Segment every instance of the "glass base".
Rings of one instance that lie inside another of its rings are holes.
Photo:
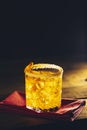
[[[25,107],[31,110],[35,111],[39,113],[44,112],[55,112],[60,108],[56,107],[48,109],[45,109],[43,110],[39,108],[33,108],[29,106],[27,106]]]

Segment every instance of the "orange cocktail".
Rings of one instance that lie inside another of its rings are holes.
[[[57,109],[60,108],[61,104],[62,88],[62,77],[63,71],[62,67],[58,66],[58,65],[42,63],[34,64],[35,63],[30,63],[30,64],[26,66],[24,71],[25,73],[25,85],[26,101],[26,107],[30,109],[40,110],[45,111],[43,110],[48,111],[49,111],[53,109],[53,110],[57,108]]]

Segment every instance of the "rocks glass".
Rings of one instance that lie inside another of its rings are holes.
[[[44,63],[40,63],[34,64],[33,62],[31,63],[25,67],[24,71],[25,75],[25,86],[26,102],[26,107],[30,109],[36,110],[38,112],[45,111],[50,112],[48,111],[53,111],[61,107],[62,90],[62,82],[63,68],[57,65],[53,64]]]

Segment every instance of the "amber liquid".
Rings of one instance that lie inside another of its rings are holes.
[[[32,73],[28,75],[25,71],[25,83],[26,99],[26,106],[27,108],[31,108],[43,110],[48,110],[52,108],[56,108],[54,107],[60,108],[61,104],[62,88],[62,73],[53,72],[47,71],[32,71]]]

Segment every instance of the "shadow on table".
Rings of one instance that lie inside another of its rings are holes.
[[[54,123],[42,125],[32,126],[31,127],[27,126],[18,127],[11,129],[14,130],[19,130],[19,129],[23,130],[27,130],[31,129],[34,130],[38,129],[39,130],[44,129],[57,130],[55,129],[59,130],[57,129],[64,130],[87,130],[87,120],[85,119],[81,120],[77,120],[72,122],[67,122],[63,121],[65,122],[61,121],[58,121]]]

